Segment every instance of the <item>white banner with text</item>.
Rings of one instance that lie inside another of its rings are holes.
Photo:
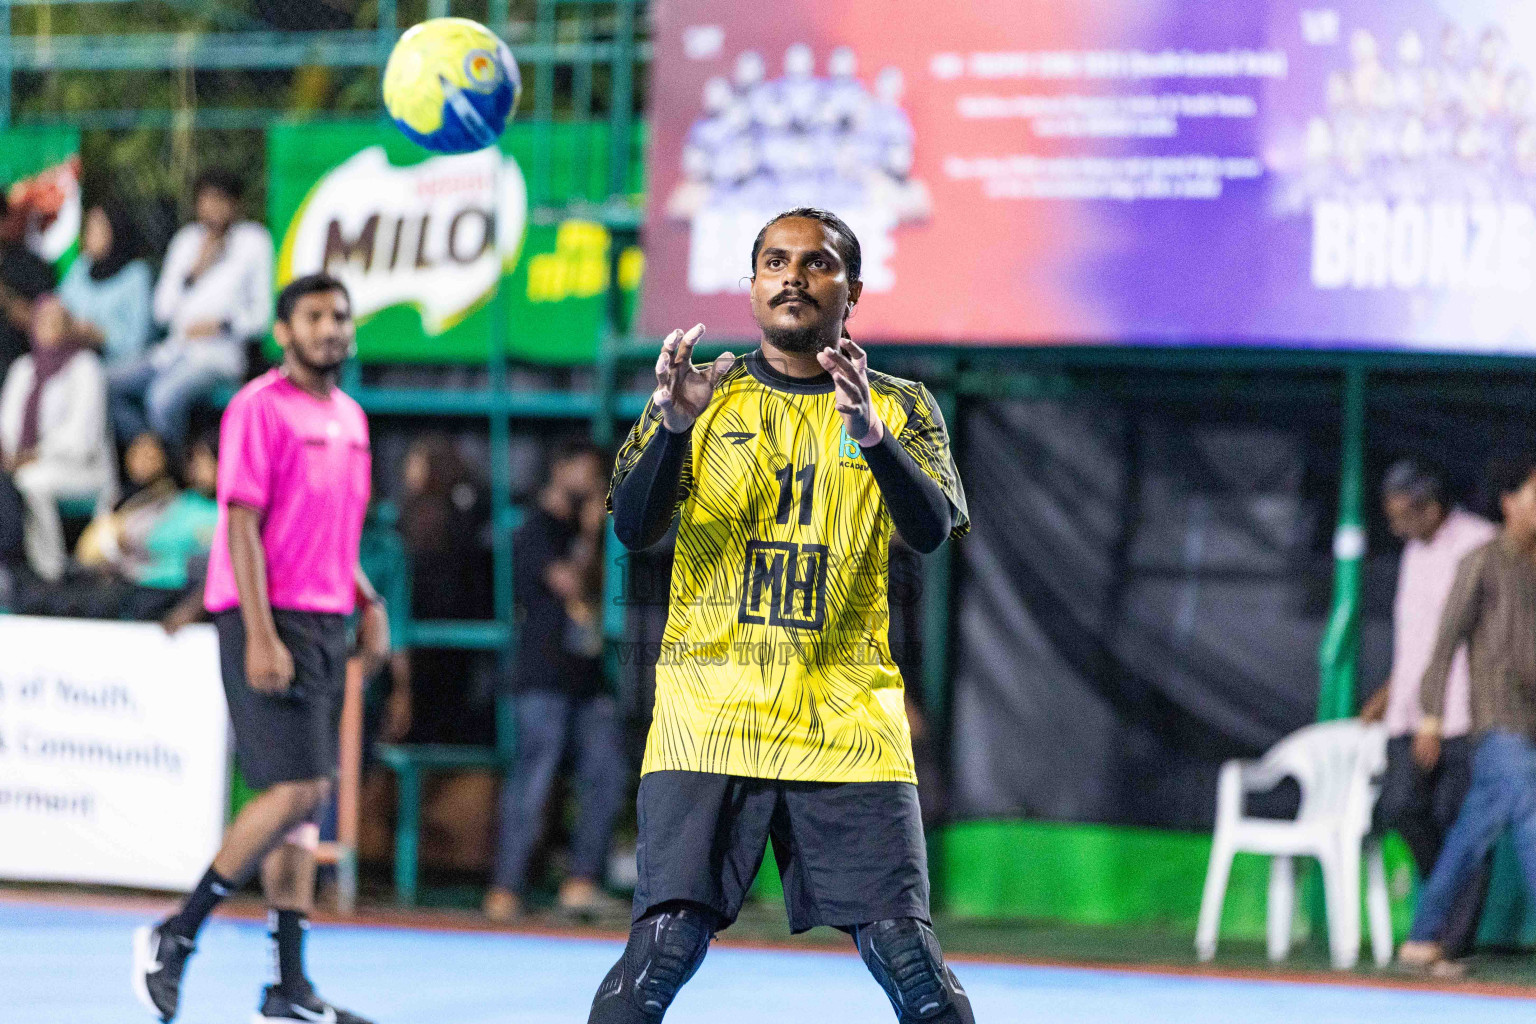
[[[191,889],[215,853],[222,837],[228,790],[227,712],[220,680],[217,640],[212,626],[192,626],[170,638],[155,624],[0,616],[0,878],[99,883],[163,889]]]

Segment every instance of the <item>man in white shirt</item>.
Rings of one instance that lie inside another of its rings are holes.
[[[1404,542],[1394,612],[1394,652],[1390,677],[1361,710],[1366,721],[1385,721],[1388,728],[1388,765],[1374,819],[1378,830],[1396,829],[1408,844],[1422,878],[1430,875],[1450,827],[1455,821],[1471,781],[1470,680],[1466,649],[1456,653],[1447,686],[1441,758],[1429,769],[1415,762],[1411,744],[1420,724],[1420,686],[1438,635],[1441,615],[1463,556],[1493,539],[1498,529],[1490,522],[1447,503],[1442,476],[1412,459],[1392,465],[1383,483],[1383,508],[1392,532]],[[1487,879],[1485,870],[1458,898],[1443,945],[1447,960],[1470,953]]]
[[[196,220],[182,228],[172,239],[154,295],[154,319],[168,329],[166,340],[142,358],[113,369],[110,375],[113,426],[123,444],[147,430],[156,433],[174,448],[184,441],[191,406],[222,384],[237,384],[244,370],[246,340],[264,334],[271,323],[273,243],[265,226],[237,219],[244,185],[231,171],[209,170],[200,175],[194,188]]]

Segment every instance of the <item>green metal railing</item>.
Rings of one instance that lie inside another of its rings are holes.
[[[193,3],[188,0],[0,0],[0,124],[68,124],[89,132],[261,130],[277,119],[305,115],[280,101],[297,75],[307,69],[357,73],[368,100],[348,113],[379,112],[377,76],[403,29],[421,18],[456,14],[480,19],[507,39],[524,77],[524,93],[519,115],[535,126],[533,165],[525,169],[535,219],[557,220],[573,214],[602,223],[611,233],[610,271],[637,235],[640,214],[630,175],[638,82],[650,55],[645,0],[490,0],[480,3],[379,1],[370,23],[323,31],[277,31],[251,16],[245,4]],[[507,643],[513,628],[511,527],[517,520],[511,472],[514,429],[555,419],[587,424],[605,442],[637,415],[645,397],[615,394],[623,335],[619,274],[612,272],[608,322],[602,328],[596,388],[585,392],[512,390],[508,386],[508,316],[495,316],[484,389],[464,391],[369,387],[354,366],[345,384],[373,416],[459,416],[484,423],[489,434],[495,618],[485,622],[420,622],[405,626],[409,644],[489,649]],[[573,154],[575,180],[586,180],[604,160],[607,202],[580,201],[579,209],[551,206],[554,140],[558,121],[597,119],[608,124],[606,144]],[[112,73],[131,76],[133,106],[97,106],[90,84]]]
[[[1367,546],[1364,513],[1365,473],[1364,467],[1366,371],[1357,365],[1348,367],[1344,373],[1341,460],[1338,517],[1333,541],[1334,587],[1330,618],[1320,650],[1320,686],[1317,717],[1321,721],[1354,716],[1360,634],[1362,575]]]
[[[242,10],[214,4],[123,2],[119,0],[0,0],[0,125],[66,123],[84,130],[257,130],[276,120],[306,113],[272,100],[283,95],[297,73],[309,69],[363,72],[360,89],[348,93],[348,115],[378,110],[377,76],[401,31],[419,17],[458,14],[481,18],[506,37],[523,73],[525,88],[519,115],[530,119],[540,133],[528,179],[535,197],[551,175],[549,133],[555,120],[607,118],[612,142],[606,154],[577,153],[579,174],[597,160],[606,160],[610,195],[626,196],[632,131],[638,117],[636,84],[651,55],[645,0],[523,0],[515,6],[508,0],[455,5],[439,0],[410,5],[409,17],[395,0],[379,0],[374,25],[323,31],[278,31],[262,28]],[[122,95],[126,89],[103,89],[101,74],[133,72],[132,106],[112,107],[92,103],[100,92]],[[24,32],[17,23],[23,13],[51,12],[55,7],[77,13],[69,28],[91,22],[92,31],[58,32],[35,16]],[[83,15],[102,9],[114,11],[113,32],[103,32]],[[197,76],[240,72],[246,77],[196,87]],[[149,10],[174,12],[181,27],[167,31],[162,17],[150,17]]]

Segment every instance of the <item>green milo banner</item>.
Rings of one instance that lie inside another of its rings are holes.
[[[59,268],[60,276],[78,250],[78,239],[82,216],[80,186],[80,132],[73,127],[16,127],[0,131],[0,188],[4,189],[12,214],[26,218],[26,238],[28,246]]]
[[[599,196],[598,177],[605,174],[606,125],[583,123],[511,126],[500,149],[445,157],[427,153],[378,122],[274,125],[268,132],[268,215],[278,252],[276,286],[303,274],[325,270],[347,282],[358,320],[359,358],[374,362],[478,362],[488,358],[498,314],[508,317],[503,334],[509,356],[537,362],[566,364],[592,361],[604,325],[610,270],[610,232],[599,222],[556,212]],[[618,282],[632,301],[643,266],[638,248],[621,253]],[[536,205],[530,203],[529,169],[552,167],[538,190],[550,195]],[[498,285],[506,291],[501,302],[494,302]]]

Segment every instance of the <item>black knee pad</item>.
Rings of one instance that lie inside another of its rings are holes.
[[[660,1020],[679,990],[694,974],[703,960],[714,931],[714,916],[704,909],[683,905],[666,907],[633,925],[625,951],[604,980],[595,998],[588,1024],[654,1024]]]
[[[935,935],[927,924],[914,918],[897,918],[858,927],[854,932],[854,938],[864,962],[889,997],[901,1024],[973,1024],[969,1001],[959,983],[944,961]]]

